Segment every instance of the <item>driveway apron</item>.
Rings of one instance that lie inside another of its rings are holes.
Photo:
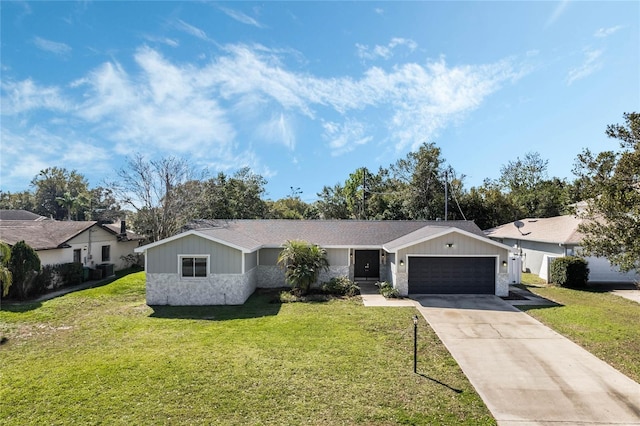
[[[640,385],[582,348],[496,296],[430,295],[416,297],[418,308],[460,366],[499,424],[504,425],[640,425]]]

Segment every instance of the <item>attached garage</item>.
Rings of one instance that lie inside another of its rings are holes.
[[[413,294],[496,294],[496,256],[470,257],[408,257],[408,293]]]

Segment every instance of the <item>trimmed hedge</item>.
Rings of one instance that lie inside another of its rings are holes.
[[[555,284],[562,287],[578,288],[587,286],[589,274],[588,262],[584,258],[573,256],[555,258],[551,263],[550,268],[550,281]]]

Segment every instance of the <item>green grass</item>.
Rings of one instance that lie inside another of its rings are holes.
[[[144,302],[144,273],[135,273],[101,287],[74,293],[45,302],[4,307],[0,315],[0,334],[9,340],[0,347],[0,415],[4,425],[53,424],[180,424],[343,424],[495,424],[494,419],[448,352],[422,319],[419,326],[419,371],[422,375],[413,374],[413,308],[364,308],[358,298],[312,303],[272,303],[275,293],[256,293],[242,306],[210,307],[148,307]]]
[[[542,285],[546,285],[545,280],[539,277],[538,275],[530,273],[522,273],[521,279],[521,283],[525,285],[536,285],[534,286]]]
[[[577,290],[550,286],[544,287],[527,286],[530,291],[560,304],[556,307],[533,307],[521,308],[529,314],[580,345],[601,359],[605,361],[637,382],[640,382],[640,306],[635,302],[611,294],[586,290]]]

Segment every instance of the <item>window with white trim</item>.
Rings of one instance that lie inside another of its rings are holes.
[[[180,260],[181,270],[181,276],[186,278],[203,277],[207,277],[208,265],[209,260],[208,256],[181,256]]]

